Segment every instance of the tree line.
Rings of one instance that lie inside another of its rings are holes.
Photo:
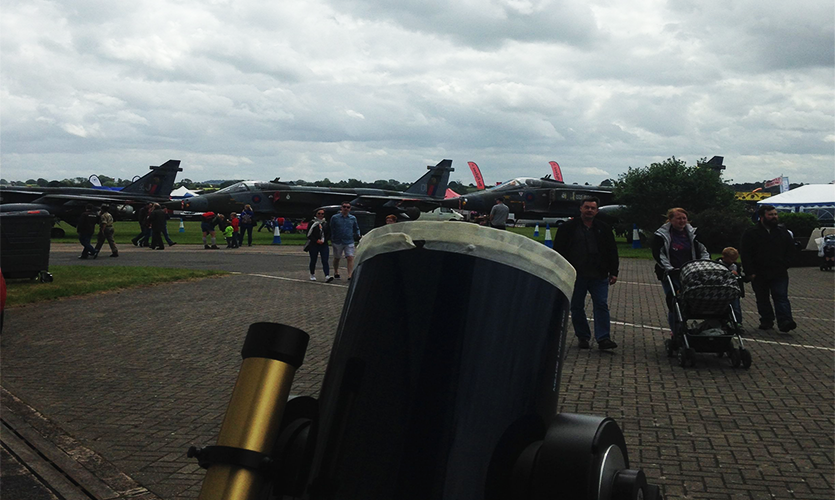
[[[671,208],[680,207],[688,211],[690,220],[699,231],[700,240],[713,252],[718,252],[727,246],[739,247],[742,233],[753,224],[756,203],[736,200],[735,192],[747,192],[763,185],[759,183],[731,184],[723,180],[720,172],[706,166],[707,160],[703,158],[694,166],[688,166],[684,161],[671,157],[663,162],[655,163],[643,168],[631,168],[614,182],[615,203],[625,206],[620,219],[630,224],[634,223],[646,234],[651,234],[666,221],[666,212]],[[814,227],[818,227],[817,218],[811,214],[797,213],[793,214],[781,214],[780,218],[797,237],[808,237]],[[779,194],[779,186],[764,191]]]

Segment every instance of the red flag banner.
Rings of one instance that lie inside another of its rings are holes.
[[[764,188],[768,188],[781,185],[782,181],[782,176],[780,176],[764,183]]]
[[[475,180],[477,188],[481,190],[485,189],[485,186],[482,175],[479,168],[475,162],[467,162],[470,168]]]
[[[554,181],[555,180],[559,182],[564,182],[559,164],[555,161],[554,161],[549,162],[549,163],[552,169]]]

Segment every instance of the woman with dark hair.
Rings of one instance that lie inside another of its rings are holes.
[[[243,246],[244,235],[247,234],[247,245],[252,247],[252,230],[256,223],[255,220],[255,216],[252,208],[250,204],[246,204],[239,217],[240,219],[239,227],[240,233],[240,239],[239,246]]]
[[[668,320],[672,330],[675,326],[675,318],[672,307],[673,291],[665,277],[668,273],[676,290],[680,287],[679,276],[678,272],[682,265],[693,260],[710,259],[710,255],[706,248],[697,238],[695,228],[689,224],[687,210],[677,207],[667,211],[667,222],[654,232],[655,237],[653,241],[652,252],[656,262],[655,268],[657,277],[662,283],[668,306]]]
[[[315,272],[317,259],[321,257],[322,266],[325,274],[325,279],[326,283],[332,282],[333,278],[329,272],[329,249],[330,229],[328,224],[324,217],[325,213],[323,209],[317,209],[309,226],[307,236],[308,241],[305,246],[310,256],[310,261],[309,268],[311,281],[316,281]]]

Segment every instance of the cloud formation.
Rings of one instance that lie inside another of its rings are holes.
[[[471,182],[466,161],[477,161],[488,182],[549,173],[548,160],[559,160],[567,182],[594,183],[675,155],[691,164],[704,157],[725,156],[725,177],[744,183],[788,175],[792,182],[831,182],[835,177],[835,88],[835,7],[829,2],[644,0],[627,5],[605,0],[493,0],[384,2],[377,0],[286,2],[146,0],[125,5],[99,0],[9,0],[0,19],[3,71],[0,80],[0,170],[6,179],[85,177],[93,173],[128,178],[170,158],[183,160],[184,176],[195,180],[229,178],[416,180],[426,166],[451,157],[456,168],[453,179]]]

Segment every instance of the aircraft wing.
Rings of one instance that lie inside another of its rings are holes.
[[[427,202],[425,201],[436,202],[440,200],[428,197],[405,196],[387,195],[359,195],[354,199],[360,202],[379,201],[385,202],[390,201],[415,202]]]
[[[58,204],[54,202],[77,201],[91,203],[114,203],[123,204],[133,202],[141,203],[151,199],[155,199],[164,200],[160,197],[122,196],[109,196],[103,193],[101,196],[66,194],[49,194],[39,197],[35,201],[41,203]]]

